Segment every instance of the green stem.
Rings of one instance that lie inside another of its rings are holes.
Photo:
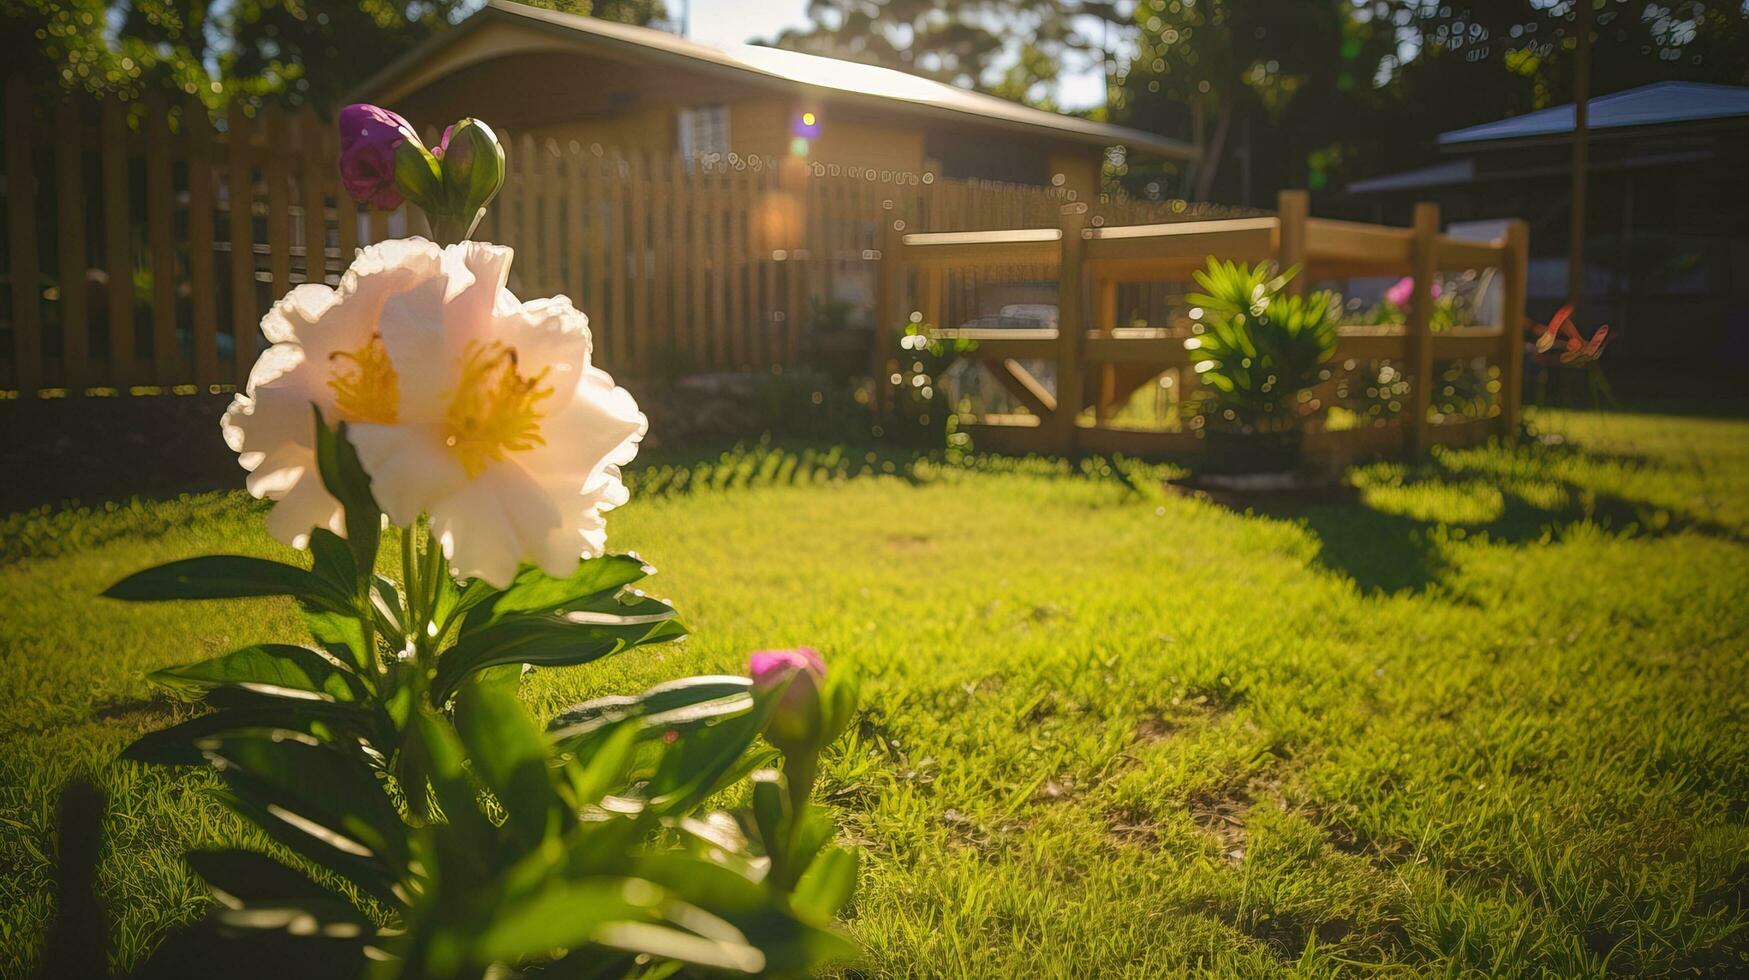
[[[403,637],[403,641],[416,641],[417,631],[419,596],[416,555],[417,542],[415,528],[402,528],[400,537],[404,623],[407,636]]]
[[[424,576],[426,612],[424,623],[429,624],[434,620],[439,597],[448,573],[447,564],[438,541],[433,537],[428,519],[421,522],[422,533],[425,549],[425,563]],[[432,635],[427,625],[421,625],[421,632],[433,646],[441,641],[442,637]]]
[[[801,825],[803,815],[809,803],[818,768],[818,757],[816,753],[808,752],[784,755],[783,769],[791,802],[792,822],[792,846],[794,829]]]

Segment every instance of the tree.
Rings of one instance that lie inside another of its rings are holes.
[[[783,48],[897,69],[943,82],[1041,106],[1054,107],[1057,86],[1069,63],[1107,65],[1112,31],[1127,32],[1130,19],[1117,3],[1098,0],[983,0],[945,5],[937,0],[810,0],[808,27],[786,30],[767,43]]]
[[[1166,133],[1187,133],[1205,147],[1204,163],[1194,172],[1136,168],[1125,179],[1135,189],[1246,201],[1283,187],[1331,188],[1353,178],[1425,163],[1438,133],[1571,101],[1574,1],[1458,5],[1440,0],[1146,0],[1136,8],[1137,56],[1120,84],[1114,118],[1131,126]],[[1675,0],[1589,0],[1595,7],[1593,96],[1674,78],[1749,85],[1749,13],[1742,4]]]
[[[1206,154],[1198,168],[1181,173],[1167,168],[1134,171],[1129,180],[1157,193],[1174,186],[1182,195],[1206,200],[1222,177],[1222,189],[1231,197],[1249,198],[1250,185],[1228,165],[1236,134],[1242,134],[1243,170],[1261,166],[1264,185],[1283,180],[1315,184],[1311,171],[1326,160],[1340,158],[1345,136],[1365,122],[1376,98],[1371,86],[1374,67],[1392,45],[1388,30],[1353,15],[1353,0],[1146,0],[1133,14],[1140,34],[1135,62],[1124,79],[1116,116],[1130,125],[1159,132],[1189,132]],[[1261,133],[1272,150],[1261,159],[1250,153]],[[1283,142],[1292,148],[1292,158],[1283,159]]]
[[[668,13],[664,0],[517,0],[527,5],[638,26],[655,27],[667,27]]]
[[[132,98],[149,88],[179,90],[217,107],[236,97],[253,104],[269,101],[331,109],[375,71],[438,31],[448,28],[478,5],[478,0],[359,0],[353,3],[300,0],[0,0],[0,58],[28,75],[86,91]],[[663,0],[596,0],[593,13],[606,19],[648,25],[667,17]],[[568,9],[590,13],[590,0],[569,0]],[[563,6],[568,0],[551,0],[545,6]]]
[[[26,72],[96,93],[134,97],[147,88],[182,90],[216,107],[233,98],[330,107],[382,65],[453,22],[472,5],[470,0],[378,0],[374,2],[313,4],[294,0],[2,0],[6,17],[4,49]]]

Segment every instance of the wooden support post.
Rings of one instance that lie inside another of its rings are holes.
[[[64,384],[77,394],[88,384],[88,331],[86,217],[88,212],[85,194],[83,161],[84,141],[77,96],[63,98],[57,107],[56,166],[60,293]]]
[[[1307,267],[1307,226],[1309,215],[1309,194],[1302,190],[1282,190],[1278,196],[1278,208],[1279,228],[1277,246],[1277,263],[1282,274],[1298,266],[1299,272],[1285,287],[1286,294],[1303,295],[1309,290],[1309,271]]]
[[[1433,305],[1432,285],[1436,270],[1436,251],[1440,220],[1438,204],[1421,201],[1414,208],[1414,234],[1411,257],[1414,288],[1407,323],[1407,343],[1411,389],[1405,427],[1406,449],[1411,458],[1423,457],[1431,444],[1429,416],[1433,383],[1432,337],[1431,328]]]
[[[1506,227],[1506,267],[1502,270],[1503,278],[1501,315],[1502,336],[1500,356],[1501,360],[1500,427],[1503,438],[1512,439],[1518,435],[1523,392],[1525,307],[1527,286],[1528,249],[1528,224],[1522,220],[1511,220]]]
[[[6,187],[11,281],[14,386],[23,394],[34,394],[42,382],[43,354],[40,314],[39,262],[37,251],[36,202],[37,190],[33,162],[34,103],[32,90],[24,79],[14,76],[5,83],[6,129]]]
[[[1098,280],[1093,284],[1094,306],[1092,328],[1107,336],[1112,334],[1117,324],[1117,284],[1115,280]],[[1095,403],[1096,420],[1102,423],[1106,422],[1117,410],[1118,388],[1117,368],[1113,363],[1100,366],[1099,389]]]
[[[1078,446],[1077,418],[1085,403],[1085,367],[1081,359],[1086,330],[1084,307],[1084,259],[1086,246],[1083,231],[1087,218],[1087,207],[1083,202],[1063,206],[1060,219],[1061,235],[1059,267],[1057,387],[1056,410],[1052,416],[1054,449],[1066,456],[1075,453]]]
[[[892,377],[896,367],[892,351],[894,335],[900,331],[908,313],[905,307],[905,285],[906,275],[903,237],[904,221],[888,214],[883,226],[880,240],[881,256],[877,286],[872,369],[877,417],[889,422],[894,405]]]
[[[947,329],[950,325],[944,322],[944,283],[946,276],[945,270],[940,266],[926,266],[918,269],[918,281],[919,297],[917,309],[922,315],[924,324],[934,329]]]

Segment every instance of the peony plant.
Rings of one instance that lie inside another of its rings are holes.
[[[750,677],[686,677],[635,695],[596,699],[563,712],[544,734],[515,696],[527,670],[580,664],[686,636],[672,606],[636,588],[654,569],[632,554],[606,554],[606,514],[628,498],[619,468],[633,459],[648,425],[632,396],[592,363],[588,320],[564,296],[523,302],[506,289],[512,250],[486,243],[412,238],[362,248],[337,287],[300,285],[270,309],[261,326],[270,343],[221,422],[254,496],[271,501],[269,532],[310,555],[308,566],[236,555],[191,558],[131,574],[104,594],[130,601],[288,596],[301,606],[310,643],[260,643],[151,676],[213,710],[135,741],[123,754],[146,763],[205,766],[217,773],[220,800],[280,843],[291,858],[243,849],[197,852],[188,859],[219,900],[209,920],[160,955],[161,970],[204,969],[273,944],[309,975],[395,977],[666,974],[683,966],[735,972],[792,972],[853,951],[832,924],[856,884],[856,855],[832,845],[832,820],[809,800],[820,755],[850,720],[855,686],[812,650],[755,654]],[[368,207],[422,206],[439,238],[468,235],[503,180],[503,152],[488,126],[463,119],[428,151],[402,118],[374,106],[343,111],[341,171],[349,192]],[[744,811],[707,814],[702,808],[741,781],[751,783]]]

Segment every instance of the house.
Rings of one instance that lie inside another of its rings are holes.
[[[805,155],[811,160],[1070,188],[1084,195],[1097,191],[1107,149],[1121,144],[1130,154],[1188,160],[1197,154],[1191,145],[1157,135],[1044,111],[889,69],[774,48],[739,46],[728,50],[689,41],[665,32],[492,0],[482,9],[385,68],[354,95],[422,121],[477,116],[508,130],[628,151],[682,154]]]
[[[1749,159],[1749,88],[1686,82],[1662,82],[1588,100],[1588,196],[1581,320],[1588,326],[1610,323],[1619,352],[1632,352],[1632,362],[1689,372],[1703,366],[1740,371],[1749,361],[1749,196],[1744,195],[1744,161]],[[1507,119],[1442,133],[1436,143],[1444,159],[1416,169],[1354,181],[1338,206],[1369,220],[1406,223],[1415,200],[1437,201],[1446,223],[1483,222],[1522,215],[1531,225],[1530,309],[1533,316],[1546,317],[1565,300],[1575,106],[1567,104]]]

